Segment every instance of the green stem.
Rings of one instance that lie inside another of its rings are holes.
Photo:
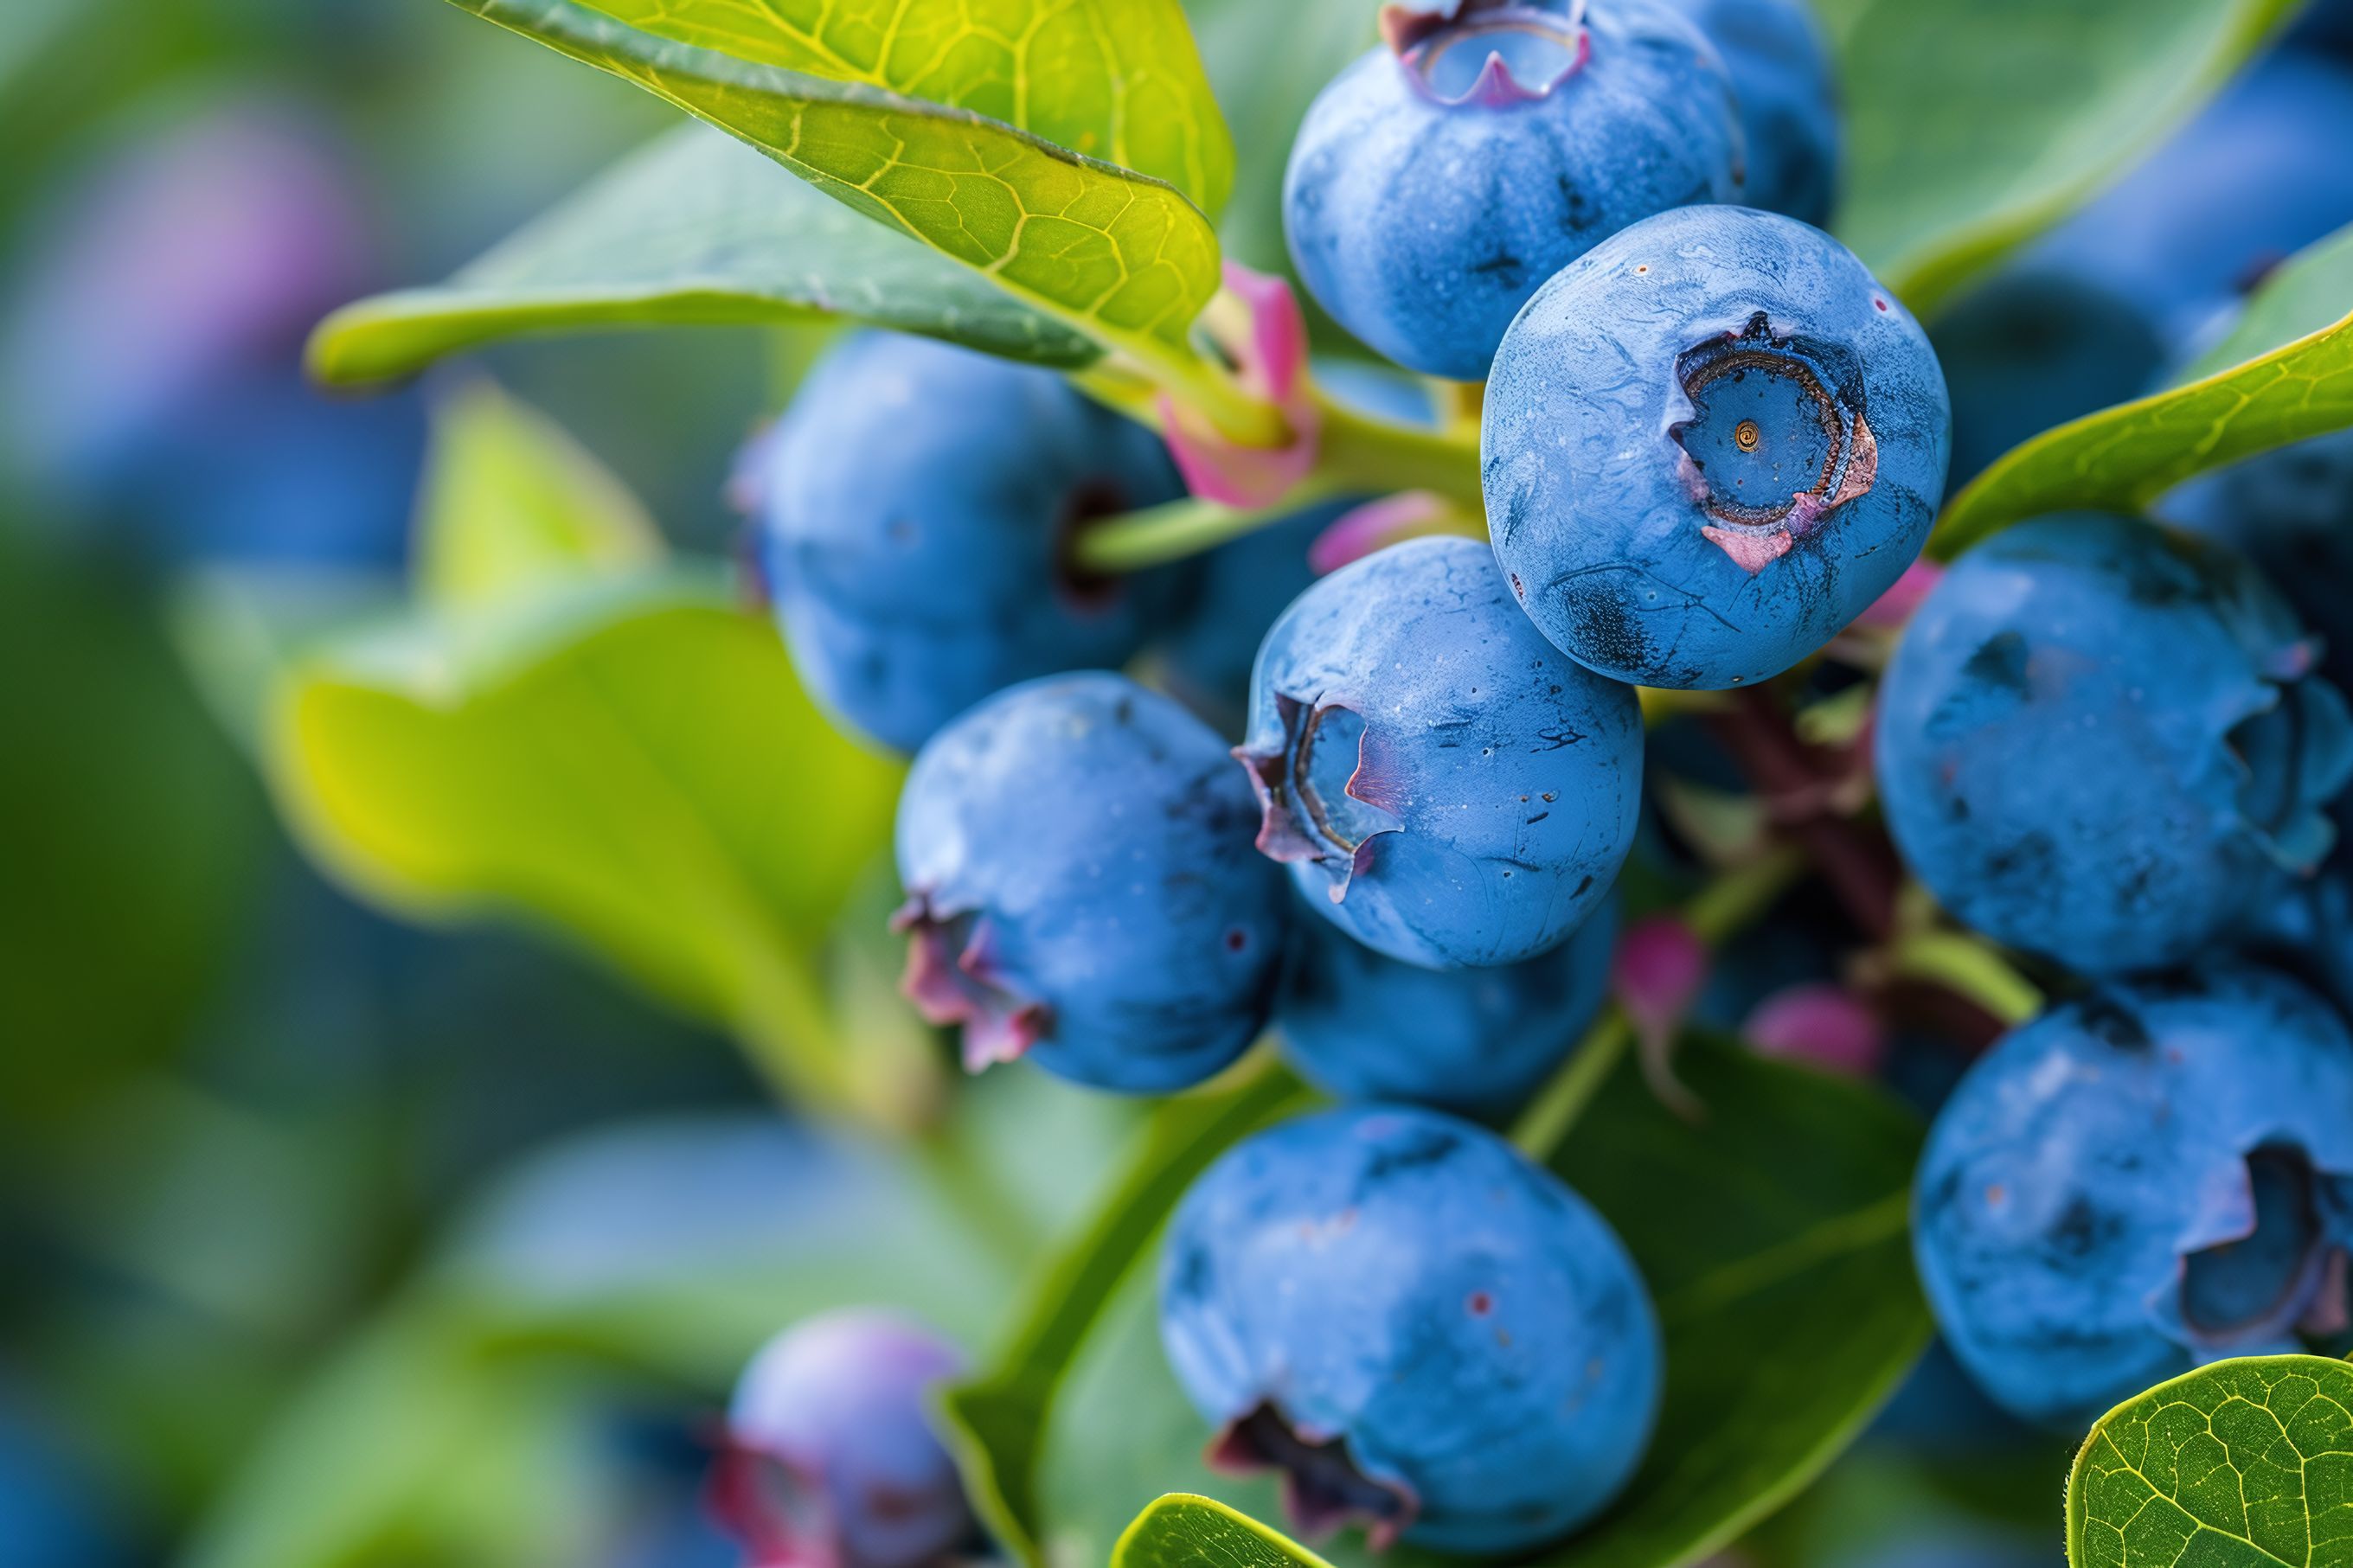
[[[1514,1123],[1511,1141],[1533,1159],[1544,1163],[1557,1150],[1633,1042],[1635,1032],[1621,1008],[1612,1003]],[[1807,860],[1795,847],[1784,846],[1719,876],[1685,903],[1680,916],[1695,936],[1711,948],[1717,947],[1762,917],[1803,874]]]
[[[1100,573],[1126,573],[1160,565],[1208,550],[1293,513],[1327,494],[1312,481],[1271,508],[1240,510],[1192,498],[1127,514],[1087,529],[1079,536],[1074,553],[1079,565]]]
[[[1327,397],[1318,388],[1314,395],[1323,426],[1314,478],[1334,490],[1381,495],[1406,490],[1429,490],[1476,511],[1483,507],[1478,447],[1475,438],[1451,430],[1442,431],[1371,418]]]
[[[1941,987],[1966,998],[2005,1025],[2015,1028],[2042,1012],[2045,999],[2040,988],[2018,972],[1997,952],[1980,938],[1948,931],[1924,931],[1898,938],[1887,954],[1893,974]]]
[[[1510,1140],[1535,1162],[1545,1163],[1557,1150],[1600,1088],[1619,1064],[1633,1039],[1633,1029],[1620,1008],[1611,1003],[1513,1126]]]

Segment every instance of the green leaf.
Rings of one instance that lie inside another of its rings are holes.
[[[433,438],[421,491],[417,574],[420,594],[427,603],[456,609],[491,605],[576,578],[610,575],[653,564],[665,552],[659,529],[636,499],[614,476],[554,423],[481,381],[446,397],[435,410]]]
[[[849,10],[829,0],[586,0],[592,8],[650,34],[691,46],[827,79],[863,84],[917,100],[969,110],[1067,149],[1163,180],[1214,216],[1232,187],[1235,153],[1176,0],[898,0],[886,16]]]
[[[1283,1536],[1211,1498],[1172,1493],[1149,1506],[1121,1537],[1112,1555],[1112,1568],[1195,1568],[1211,1563],[1225,1568],[1326,1568],[1323,1559]]]
[[[2233,356],[2192,380],[2131,403],[2102,410],[2045,432],[2001,457],[1950,502],[1930,542],[1930,553],[1947,560],[2011,522],[2057,510],[2084,508],[2138,513],[2181,481],[2257,453],[2353,425],[2353,316],[2343,313],[2353,298],[2353,235],[2339,234],[2302,253],[2268,281],[2251,302],[2240,327],[2212,357]],[[2324,325],[2292,337],[2318,318]]]
[[[2253,51],[2295,0],[1869,0],[1838,8],[1848,115],[1846,187],[1837,226],[1841,235],[1916,312],[1930,313],[1965,280],[2059,217],[2182,121]]]
[[[447,920],[492,912],[520,915],[570,937],[688,1012],[732,1028],[801,1094],[895,1120],[897,1089],[830,1037],[810,960],[858,873],[886,843],[899,769],[837,734],[797,684],[773,625],[736,605],[720,574],[707,571],[576,584],[495,613],[417,619],[305,656],[282,679],[265,740],[265,768],[287,819],[315,856],[360,891],[417,918]]]
[[[311,341],[312,373],[328,383],[353,385],[408,376],[443,356],[515,335],[619,327],[790,322],[837,316],[944,339],[1008,358],[1077,369],[1101,357],[1100,345],[910,237],[850,211],[732,138],[692,123],[658,139],[439,287],[403,290],[359,302],[331,316]]]
[[[1091,1332],[1190,1184],[1224,1148],[1313,1098],[1285,1070],[1259,1060],[1238,1085],[1170,1100],[1155,1110],[1124,1163],[1075,1235],[1051,1255],[1029,1282],[1002,1341],[975,1373],[948,1391],[942,1402],[971,1496],[998,1543],[1025,1562],[1040,1563],[1042,1537],[1037,1468],[1064,1381]]]
[[[1856,1436],[1926,1345],[1931,1325],[1913,1276],[1906,1215],[1919,1131],[1911,1117],[1873,1090],[1696,1037],[1684,1042],[1676,1070],[1706,1107],[1704,1122],[1688,1125],[1657,1103],[1631,1058],[1621,1061],[1572,1132],[1555,1166],[1620,1229],[1651,1287],[1666,1336],[1667,1386],[1657,1437],[1626,1495],[1583,1531],[1532,1561],[1562,1568],[1671,1568],[1718,1551],[1805,1486]],[[1211,1472],[1200,1457],[1209,1432],[1176,1385],[1160,1350],[1153,1280],[1138,1270],[1103,1316],[1053,1406],[1040,1476],[1045,1548],[1054,1561],[1099,1561],[1139,1510],[1166,1491],[1198,1492],[1261,1520],[1279,1517],[1274,1482]],[[1330,1544],[1324,1554],[1341,1565],[1419,1568],[1447,1560],[1402,1546],[1377,1558],[1351,1537]]]
[[[742,139],[855,211],[923,241],[1025,302],[1104,345],[1121,348],[1181,380],[1208,374],[1188,345],[1188,326],[1220,284],[1219,247],[1208,219],[1181,192],[1157,180],[1082,156],[976,113],[895,96],[873,88],[818,79],[654,39],[566,0],[453,0],[462,8],[625,79]]]
[[[1654,1294],[1667,1343],[1667,1384],[1662,1416],[1647,1458],[1626,1492],[1600,1521],[1549,1561],[1573,1568],[1666,1568],[1720,1550],[1811,1481],[1855,1437],[1926,1348],[1932,1328],[1913,1273],[1907,1214],[1920,1131],[1909,1114],[1867,1087],[1757,1057],[1731,1042],[1690,1036],[1680,1048],[1675,1070],[1707,1111],[1702,1122],[1685,1123],[1658,1103],[1630,1062],[1609,1079],[1552,1164],[1619,1228]]]
[[[2073,1568],[2271,1568],[2353,1562],[2353,1365],[2320,1357],[2286,1355],[2222,1361],[2168,1382],[2114,1409],[2095,1425],[2077,1458],[2067,1488],[2067,1551]]]

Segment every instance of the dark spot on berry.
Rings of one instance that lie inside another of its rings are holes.
[[[2015,630],[2000,632],[1977,647],[1964,666],[1963,672],[1966,678],[2023,697],[2028,694],[2027,666],[2028,650],[2022,635]]]
[[[1224,940],[1227,950],[1238,953],[1243,952],[1249,945],[1248,933],[1239,926],[1229,930]]]
[[[2107,993],[2094,992],[2077,1004],[2078,1023],[2092,1037],[2115,1048],[2136,1051],[2147,1050],[2154,1042],[2139,1017]]]
[[[1485,1317],[1493,1310],[1491,1295],[1483,1289],[1471,1293],[1466,1304],[1469,1311],[1474,1316]]]

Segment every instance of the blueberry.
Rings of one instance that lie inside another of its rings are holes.
[[[834,351],[806,383],[760,458],[757,478],[764,570],[800,678],[841,722],[887,745],[911,752],[955,715],[995,690],[1049,672],[1124,663],[1142,645],[1155,605],[1155,582],[1092,579],[1072,571],[1068,553],[1075,532],[1095,520],[1179,498],[1183,486],[1157,437],[1080,395],[1060,375],[921,339],[863,333]]]
[[[2167,359],[2167,347],[2151,315],[2103,283],[2046,267],[2011,267],[1953,302],[1928,330],[1949,389],[1954,434],[1949,487],[1954,492],[2013,447],[2073,418],[2144,395],[2157,381]]]
[[[2284,48],[2270,54],[2234,79],[2181,132],[2029,252],[2064,270],[2099,279],[2152,312],[2176,348],[2190,347],[2275,264],[2353,220],[2353,163],[2332,152],[2353,139],[2353,70],[2333,59]]]
[[[895,924],[911,936],[907,992],[934,1022],[963,1024],[965,1061],[976,1068],[1026,1054],[1058,1077],[1119,1092],[1166,1092],[1197,1084],[1235,1060],[1264,1026],[1279,973],[1286,907],[1281,879],[1250,847],[1257,810],[1221,740],[1176,703],[1118,675],[1089,672],[1039,679],[999,694],[943,729],[917,756],[899,806],[896,853],[908,900]]]
[[[1413,1101],[1475,1116],[1508,1114],[1537,1089],[1580,1039],[1607,996],[1617,921],[1606,901],[1564,944],[1531,959],[1499,967],[1436,971],[1387,958],[1321,920],[1300,920],[1274,1023],[1287,1058],[1305,1078],[1328,1093],[1345,1100]]]
[[[1195,1406],[1221,1428],[1211,1459],[1238,1468],[1281,1468],[1295,1522],[1313,1532],[1346,1521],[1365,1523],[1377,1544],[1398,1535],[1445,1552],[1505,1552],[1537,1545],[1589,1519],[1619,1491],[1642,1457],[1660,1398],[1662,1350],[1648,1292],[1615,1234],[1579,1197],[1491,1133],[1439,1113],[1370,1106],[1331,1111],[1262,1132],[1226,1153],[1187,1194],[1173,1221],[1161,1264],[1161,1327],[1170,1365]]]
[[[1285,230],[1302,280],[1330,315],[1375,350],[1416,371],[1468,381],[1482,379],[1514,314],[1546,279],[1599,240],[1648,215],[1685,203],[1728,199],[1738,191],[1739,135],[1730,87],[1713,48],[1659,0],[1589,0],[1579,21],[1570,6],[1461,0],[1439,13],[1391,8],[1390,44],[1369,51],[1324,89],[1309,110],[1292,153],[1284,187]]]
[[[1889,827],[1912,870],[1952,913],[1991,937],[2094,973],[2177,963],[2239,933],[2277,894],[2284,874],[2309,870],[2331,846],[2324,808],[2353,771],[2353,737],[2337,689],[2307,675],[2315,655],[2288,607],[2243,560],[2225,548],[2131,520],[2081,514],[2023,523],[1968,553],[1943,578],[1909,626],[1882,685],[1876,766]]]
[[[2353,1040],[2326,1005],[2294,983],[2255,969],[2228,969],[2109,984],[2017,1030],[1978,1062],[1935,1123],[1916,1181],[1915,1249],[1936,1319],[1957,1354],[1990,1395],[2021,1417],[2079,1432],[2113,1405],[2211,1359],[2298,1349],[2297,1330],[2343,1325],[2346,1247],[2353,1237]]]
[[[1746,151],[1746,181],[1742,198],[1750,205],[1819,226],[1827,226],[1836,195],[1841,140],[1841,112],[1834,62],[1811,5],[1805,0],[1672,0],[1673,6],[1698,27],[1724,58],[1737,102]]]
[[[1321,579],[1271,629],[1257,663],[1247,739],[1238,750],[1265,808],[1258,847],[1284,863],[1312,906],[1351,935],[1393,958],[1437,969],[1514,963],[1557,945],[1604,900],[1634,837],[1641,773],[1641,715],[1633,692],[1562,658],[1519,614],[1486,546],[1462,538],[1422,538],[1388,548]]]
[[[1658,215],[1603,243],[1546,284],[1511,327],[1487,391],[1482,443],[1485,497],[1499,560],[1544,636],[1593,670],[1651,686],[1715,689],[1754,682],[1785,670],[1820,647],[1895,582],[1924,543],[1943,489],[1950,440],[1946,389],[1932,348],[1911,317],[1836,240],[1791,219],[1739,207],[1697,206]]]
[[[747,1366],[733,1394],[714,1496],[723,1520],[761,1562],[833,1564],[837,1568],[912,1568],[938,1560],[973,1537],[976,1529],[955,1465],[930,1426],[929,1402],[939,1385],[963,1370],[960,1353],[928,1331],[880,1311],[842,1311],[801,1322],[778,1335]]]

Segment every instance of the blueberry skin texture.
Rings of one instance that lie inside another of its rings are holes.
[[[1207,1420],[1238,1425],[1266,1405],[1290,1431],[1311,1443],[1338,1438],[1361,1478],[1416,1500],[1405,1539],[1447,1552],[1504,1552],[1539,1544],[1589,1519],[1620,1490],[1643,1455],[1660,1400],[1662,1347],[1647,1289],[1615,1233],[1581,1198],[1490,1132],[1436,1112],[1396,1106],[1335,1110],[1261,1133],[1222,1156],[1190,1190],[1175,1215],[1161,1263],[1162,1339],[1177,1380]]]
[[[1279,975],[1288,905],[1281,877],[1251,847],[1258,811],[1221,739],[1172,700],[1113,673],[1087,672],[1038,679],[1001,693],[944,728],[916,757],[898,810],[896,857],[910,900],[898,923],[913,934],[909,990],[937,1022],[963,1022],[967,1061],[976,1067],[1025,1054],[1059,1078],[1121,1093],[1166,1093],[1199,1083],[1236,1059],[1265,1026]]]
[[[1727,200],[1738,194],[1739,134],[1730,84],[1718,58],[1694,27],[1656,0],[1593,0],[1585,17],[1591,55],[1543,95],[1497,103],[1480,92],[1451,103],[1387,45],[1369,51],[1327,86],[1310,107],[1293,149],[1284,184],[1283,221],[1293,259],[1308,291],[1343,327],[1388,358],[1423,374],[1465,381],[1482,380],[1513,315],[1546,279],[1599,241],[1651,213],[1686,203]],[[1546,20],[1543,7],[1496,7],[1470,0],[1430,42],[1485,53],[1465,31],[1490,25],[1493,13]]]
[[[1744,207],[1708,206],[1662,213],[1600,245],[1545,285],[1512,325],[1487,390],[1482,434],[1483,489],[1497,555],[1538,629],[1581,664],[1620,680],[1678,689],[1724,689],[1776,676],[1821,647],[1896,581],[1924,543],[1943,491],[1950,446],[1949,405],[1935,353],[1915,321],[1841,245],[1805,224]]]
[[[1971,552],[1950,570],[1914,618],[1883,681],[1876,733],[1878,779],[1888,826],[1905,862],[1951,913],[1991,937],[2094,974],[2179,963],[2237,935],[2274,899],[2289,875],[2308,870],[2327,852],[2332,837],[2322,809],[2343,787],[2353,762],[2344,702],[2328,682],[2306,676],[2315,655],[2288,607],[2242,559],[2221,546],[2130,520],[2078,514],[2022,523]]]
[[[806,1321],[780,1333],[756,1354],[739,1381],[727,1418],[730,1451],[781,1466],[784,1486],[800,1494],[804,1506],[766,1510],[761,1519],[733,1521],[748,1533],[782,1531],[808,1554],[781,1560],[836,1562],[842,1568],[912,1568],[934,1561],[972,1536],[975,1527],[957,1469],[930,1425],[929,1401],[938,1386],[965,1370],[961,1352],[926,1330],[879,1310],[845,1310]],[[761,1549],[777,1544],[773,1535],[751,1542]],[[761,1499],[747,1495],[737,1500],[757,1509]],[[814,1527],[820,1540],[798,1540]]]
[[[1827,226],[1834,205],[1841,164],[1842,121],[1834,62],[1811,6],[1803,0],[1672,0],[1674,7],[1706,36],[1724,59],[1737,101],[1746,153],[1745,202],[1820,226]]]
[[[1092,518],[1178,499],[1184,486],[1156,437],[1079,395],[1060,375],[925,340],[878,332],[857,335],[831,353],[805,384],[759,462],[761,563],[797,671],[818,699],[843,725],[896,751],[913,752],[950,719],[993,691],[1052,671],[1121,665],[1141,647],[1155,608],[1152,581],[1075,584],[1062,561],[1071,527]]]
[[[1915,1184],[1915,1258],[1935,1316],[1957,1355],[1993,1399],[2021,1418],[2078,1433],[2116,1403],[2214,1358],[2297,1350],[2296,1322],[2336,1305],[2326,1265],[2353,1233],[2353,1040],[2326,1004],[2289,980],[2249,967],[2108,984],[2011,1034],[1973,1067],[1932,1128]],[[2303,1167],[2294,1202],[2270,1182],[2289,1150]]]
[[[1250,722],[1240,758],[1265,809],[1258,847],[1285,863],[1308,904],[1351,936],[1394,959],[1439,970],[1519,963],[1559,944],[1605,900],[1635,836],[1642,766],[1641,714],[1632,690],[1588,672],[1547,646],[1516,608],[1487,548],[1466,538],[1421,538],[1388,548],[1321,579],[1271,627],[1255,667]]]
[[[2353,166],[2335,153],[2353,139],[2353,71],[2344,61],[2284,47],[2265,56],[2229,83],[2187,127],[2028,252],[2030,257],[2103,281],[2152,312],[2175,349],[2194,349],[2266,268],[2353,220]]]
[[[1535,1090],[1577,1046],[1607,998],[1618,921],[1607,901],[1565,943],[1532,959],[1499,967],[1435,971],[1379,955],[1323,920],[1299,919],[1274,1023],[1285,1058],[1310,1082],[1338,1100],[1413,1102],[1482,1119],[1509,1113]]]

